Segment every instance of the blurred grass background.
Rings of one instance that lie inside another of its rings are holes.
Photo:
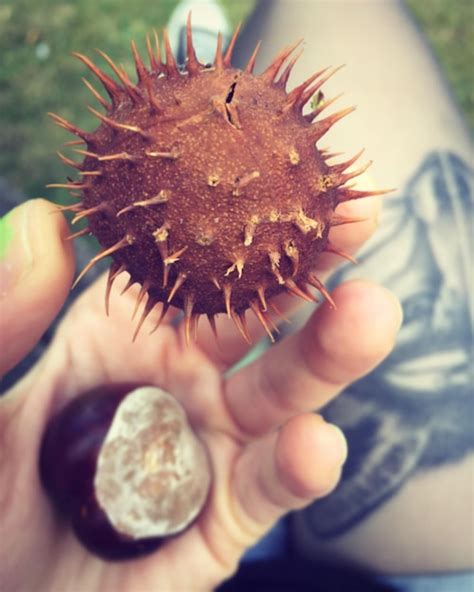
[[[91,55],[91,48],[100,47],[131,72],[133,68],[129,47],[130,40],[135,39],[143,52],[145,34],[153,27],[163,27],[176,4],[176,0],[133,0],[51,0],[1,0],[0,14],[0,175],[31,197],[42,196],[61,201],[68,195],[45,189],[45,183],[62,181],[70,171],[53,154],[65,142],[65,133],[52,124],[46,113],[51,110],[89,130],[97,122],[83,106],[90,102],[90,94],[79,81],[86,73],[85,66],[70,56],[72,49]],[[474,96],[472,66],[474,62],[474,3],[470,0],[406,0],[408,6],[429,40],[451,84],[470,125],[474,129]],[[220,0],[234,25],[252,10],[254,0]]]
[[[427,37],[432,48],[439,61],[472,130],[474,130],[474,0],[405,0],[415,19]]]

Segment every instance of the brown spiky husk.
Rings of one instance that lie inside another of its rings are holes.
[[[120,82],[103,73],[88,57],[76,54],[100,80],[111,99],[109,104],[90,84],[86,84],[107,113],[89,108],[102,124],[91,134],[52,114],[57,124],[83,139],[88,149],[76,151],[85,157],[81,164],[61,156],[64,162],[79,169],[80,181],[55,185],[82,192],[80,208],[71,208],[77,220],[88,217],[88,232],[96,236],[103,248],[78,278],[103,257],[111,255],[114,261],[107,291],[118,274],[126,270],[130,275],[130,284],[141,283],[140,299],[148,297],[140,324],[156,303],[170,304],[184,310],[188,333],[197,315],[227,313],[245,336],[243,313],[250,307],[268,332],[267,300],[284,291],[313,301],[308,286],[317,287],[324,296],[327,292],[312,271],[321,252],[333,249],[327,244],[330,225],[344,223],[333,214],[338,203],[371,194],[352,190],[344,185],[353,176],[345,171],[353,162],[329,166],[330,155],[318,150],[316,143],[334,123],[353,109],[348,109],[321,119],[302,115],[303,107],[332,72],[318,72],[288,94],[285,87],[295,59],[284,66],[297,45],[284,49],[261,75],[253,75],[256,52],[244,70],[232,68],[231,60],[236,34],[224,56],[219,39],[214,63],[208,67],[198,62],[191,40],[191,26],[188,20],[188,62],[182,71],[177,66],[164,33],[165,61],[161,58],[159,40],[155,33],[155,46],[147,39],[150,67],[146,67],[132,43],[138,79],[137,85],[102,52]]]

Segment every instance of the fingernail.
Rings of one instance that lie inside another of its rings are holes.
[[[29,201],[15,208],[0,219],[0,298],[6,297],[16,285],[24,279],[29,274],[33,267],[33,252],[30,242],[30,223],[32,204]]]
[[[341,429],[337,425],[325,422],[325,427],[327,430],[327,436],[329,440],[328,453],[334,455],[334,462],[340,466],[344,464],[347,458],[348,452],[347,441]]]

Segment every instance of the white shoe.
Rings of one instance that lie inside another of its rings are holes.
[[[212,63],[215,55],[217,36],[220,31],[223,36],[223,48],[228,44],[231,32],[229,23],[223,10],[216,0],[182,0],[173,12],[168,23],[167,29],[172,49],[178,63],[184,64],[186,57],[186,21],[190,10],[192,19],[193,41],[199,60],[204,63]]]

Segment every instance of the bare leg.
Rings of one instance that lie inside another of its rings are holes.
[[[395,353],[378,369],[346,391],[323,412],[345,430],[350,451],[341,485],[331,495],[297,516],[295,534],[301,550],[311,556],[325,554],[388,572],[472,569],[471,529],[473,509],[472,481],[474,440],[472,428],[472,371],[470,357],[472,338],[472,214],[473,174],[468,164],[473,159],[468,134],[437,65],[400,1],[340,1],[262,0],[240,44],[242,64],[248,57],[258,39],[264,40],[257,67],[263,67],[282,46],[304,36],[307,47],[292,75],[295,84],[326,65],[348,65],[324,86],[327,98],[347,90],[340,107],[357,104],[358,110],[332,129],[320,144],[351,154],[366,146],[366,157],[374,160],[373,174],[379,187],[398,187],[398,191],[385,199],[380,229],[361,254],[358,268],[343,267],[333,282],[362,276],[381,283],[396,292],[404,305],[405,319]]]
[[[304,37],[304,52],[294,69],[290,85],[303,80],[324,66],[346,64],[325,86],[325,95],[329,97],[346,92],[339,102],[340,106],[357,105],[357,111],[332,129],[323,141],[338,151],[353,153],[366,146],[366,156],[374,161],[373,176],[385,186],[400,186],[426,154],[433,149],[454,151],[467,160],[470,154],[469,138],[462,120],[453,104],[450,92],[422,38],[400,2],[387,0],[262,0],[240,41],[239,47],[241,64],[246,62],[259,38],[264,40],[255,69],[263,68],[282,47]]]

